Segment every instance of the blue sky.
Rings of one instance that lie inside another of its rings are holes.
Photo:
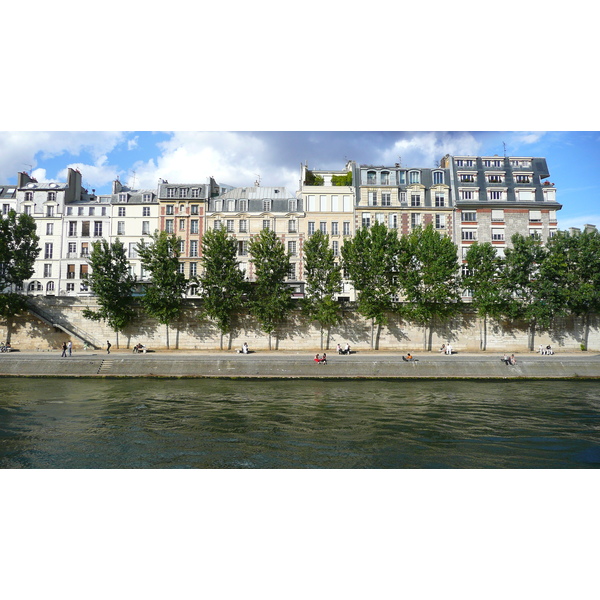
[[[204,183],[212,175],[220,182],[238,186],[251,185],[259,178],[262,186],[286,186],[292,193],[297,190],[301,163],[306,161],[311,168],[342,168],[348,158],[365,164],[391,165],[399,161],[406,167],[432,167],[445,154],[503,155],[505,144],[507,154],[513,156],[546,156],[551,176],[548,180],[556,184],[558,199],[564,208],[559,212],[559,226],[564,229],[571,226],[581,227],[588,222],[600,226],[600,188],[594,180],[600,164],[600,131],[500,132],[442,132],[298,131],[228,132],[72,131],[60,132],[8,131],[0,133],[0,183],[15,183],[17,171],[28,171],[40,181],[65,181],[67,167],[79,168],[87,189],[101,193],[110,191],[111,182],[117,177],[124,183],[140,188],[155,188],[159,177],[174,182]]]

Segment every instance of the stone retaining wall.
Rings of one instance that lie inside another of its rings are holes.
[[[269,337],[260,331],[254,319],[246,314],[240,315],[231,336],[226,336],[223,340],[214,324],[199,317],[200,301],[186,299],[184,315],[180,323],[172,325],[169,329],[146,316],[140,306],[136,307],[139,317],[134,325],[118,336],[104,324],[85,319],[81,312],[86,308],[96,308],[95,298],[49,297],[36,297],[34,301],[44,313],[51,314],[60,322],[70,324],[87,333],[92,340],[103,346],[108,339],[116,347],[130,348],[139,342],[156,349],[166,348],[188,350],[210,350],[222,348],[238,348],[246,341],[252,349],[269,349]],[[477,352],[482,349],[483,321],[467,309],[462,315],[446,323],[434,326],[431,333],[390,313],[388,323],[380,332],[378,346],[379,350],[419,351],[429,348],[437,349],[442,343],[450,342],[455,350],[465,352]],[[58,349],[65,340],[71,339],[75,348],[83,347],[83,342],[27,313],[14,319],[12,323],[0,322],[0,337],[5,341],[9,332],[12,346],[25,350],[43,350]],[[327,346],[326,331],[322,334],[316,324],[307,322],[297,310],[271,340],[272,350],[317,350]],[[343,322],[331,330],[328,342],[330,350],[347,342],[355,349],[369,349],[376,346],[376,327],[352,310],[345,310]],[[529,331],[526,323],[504,321],[487,323],[487,351],[523,352],[529,350]],[[585,338],[582,318],[557,319],[551,331],[537,331],[534,341],[535,349],[541,343],[550,344],[558,350],[577,351]],[[588,350],[600,351],[600,318],[595,316],[591,319],[587,345]]]

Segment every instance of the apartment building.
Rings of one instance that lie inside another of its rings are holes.
[[[535,236],[545,242],[558,230],[557,211],[563,207],[557,202],[555,185],[547,180],[549,175],[546,159],[537,157],[463,156],[447,156],[440,163],[449,170],[452,188],[455,195],[455,217],[454,238],[459,249],[459,258],[463,260],[470,245],[476,241],[492,243],[501,257],[510,245],[510,238],[516,233]]]
[[[399,235],[408,235],[415,227],[425,227],[431,223],[440,233],[453,237],[453,212],[454,196],[451,188],[448,169],[443,167],[433,169],[427,168],[403,168],[397,162],[393,167],[366,165],[360,165],[359,195],[356,210],[356,227],[362,227],[377,222],[385,223],[390,229],[396,229]]]
[[[300,230],[302,238],[306,239],[318,230],[329,235],[330,244],[337,261],[341,261],[341,249],[345,240],[354,236],[355,222],[354,218],[356,193],[357,168],[355,161],[348,161],[343,170],[334,170],[309,169],[307,164],[301,164],[300,197],[305,208],[305,218],[300,221]],[[345,275],[342,282],[342,290],[336,297],[347,300],[354,299],[354,288]]]
[[[236,239],[238,247],[238,259],[242,268],[249,280],[253,281],[254,273],[249,254],[249,244],[252,238],[264,229],[270,229],[277,234],[291,255],[291,266],[287,281],[294,291],[294,295],[301,295],[303,291],[303,257],[302,248],[304,237],[299,225],[304,218],[303,201],[291,194],[283,187],[268,187],[255,186],[235,188],[209,200],[206,215],[206,230],[223,228]]]
[[[208,183],[180,183],[172,184],[165,180],[159,180],[157,193],[158,201],[158,227],[160,231],[165,231],[170,234],[176,234],[180,241],[180,271],[189,279],[194,278],[199,272],[202,241],[202,235],[205,228],[205,217],[207,200],[234,188],[232,186],[220,185],[211,177]],[[197,286],[192,284],[188,290],[188,295],[195,295],[197,291]]]

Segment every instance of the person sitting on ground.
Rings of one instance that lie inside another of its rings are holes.
[[[338,342],[337,346],[337,350],[338,354],[343,354],[343,351],[340,344]]]
[[[453,352],[452,346],[449,342],[446,347],[446,353],[447,355],[451,355]]]
[[[323,364],[327,364],[327,357],[326,353],[324,353],[322,358],[320,359],[320,363]]]
[[[510,359],[506,353],[505,353],[502,359],[501,360],[507,365],[511,364],[510,363]]]
[[[516,359],[514,355],[515,354],[511,354],[510,360],[510,364],[512,365],[516,365]]]
[[[551,346],[549,345],[546,346],[546,352],[544,352],[548,355],[553,355],[554,353]]]
[[[410,352],[405,356],[402,356],[402,359],[406,362],[416,362],[417,359],[414,358]]]
[[[313,359],[315,363],[320,364],[321,360],[320,357],[321,356],[317,353],[314,359]]]
[[[446,345],[444,344],[443,343],[440,349],[440,353],[445,353],[446,349]]]
[[[349,355],[351,353],[349,344],[347,342],[346,344],[343,353]]]
[[[540,344],[538,348],[538,351],[540,355],[543,355],[545,350],[543,344]]]
[[[248,354],[249,352],[249,348],[247,342],[244,342],[242,349],[242,353],[244,354]]]

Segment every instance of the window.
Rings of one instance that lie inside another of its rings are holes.
[[[465,241],[474,241],[477,239],[476,230],[462,230],[462,240]]]
[[[473,191],[471,190],[461,190],[460,193],[461,200],[473,200],[475,196]]]
[[[193,234],[198,234],[199,232],[199,221],[197,220],[191,220],[190,225],[190,233]]]
[[[89,265],[87,264],[81,264],[80,267],[79,279],[83,279],[87,276],[88,272],[88,269]]]
[[[390,206],[391,204],[391,193],[387,192],[382,192],[381,197],[381,205],[384,206]]]
[[[500,209],[493,209],[492,212],[491,216],[491,220],[496,222],[500,221],[504,221],[504,211]]]
[[[242,233],[246,233],[247,231],[247,220],[243,219],[242,218],[239,222],[239,232]]]
[[[168,188],[167,191],[167,198],[175,198],[176,196],[176,188]]]
[[[332,222],[331,225],[331,234],[334,235],[339,235],[338,222]]]
[[[411,216],[411,228],[416,228],[420,226],[421,224],[421,214],[417,213],[412,213]]]
[[[185,263],[181,262],[178,265],[178,272],[182,274],[185,274]]]
[[[53,223],[47,223],[46,226],[46,235],[53,235]]]
[[[182,198],[186,198],[188,195],[188,188],[180,188],[179,191],[179,197]]]
[[[405,185],[406,183],[406,172],[404,171],[399,171],[397,172],[398,184],[401,185]]]
[[[101,216],[106,216],[107,214],[107,209],[106,207],[102,207],[101,210]]]
[[[295,241],[288,241],[288,253],[291,255],[295,256],[297,252],[297,242]]]
[[[270,220],[268,219],[264,219],[262,223],[262,229],[265,230],[269,230],[270,228]]]
[[[343,221],[343,235],[347,236],[350,235],[350,223],[349,221],[345,221],[344,223]]]
[[[494,228],[492,228],[492,241],[503,242],[505,239],[504,233],[504,229]]]
[[[199,206],[197,205],[191,205],[191,214],[194,215],[198,215],[199,213]]]
[[[191,240],[190,243],[190,252],[189,256],[192,257],[197,257],[198,255],[198,241],[196,240]]]
[[[170,204],[166,205],[166,214],[169,215],[173,215],[174,213],[174,205]]]
[[[32,202],[33,200],[33,192],[25,192],[24,201],[27,202]]]
[[[145,235],[149,235],[150,233],[150,222],[148,221],[143,221],[142,224],[142,234]]]
[[[66,287],[67,292],[74,292],[74,283],[68,283],[67,282]]]
[[[68,245],[68,253],[69,257],[74,257],[72,256],[76,255],[77,250],[77,246],[75,242],[69,242]]]
[[[90,216],[94,216],[95,214],[95,207],[89,207],[88,211],[88,215]]]
[[[46,264],[44,264],[44,278],[48,278],[52,277],[52,264],[50,263]]]
[[[189,270],[190,268],[189,275],[191,277],[195,277],[197,274],[197,264],[196,262],[193,262],[189,263]]]
[[[46,209],[46,216],[49,217],[53,217],[54,215],[54,206],[47,206]]]
[[[238,255],[242,256],[246,256],[248,253],[248,242],[246,241],[238,241]]]
[[[125,233],[125,222],[123,221],[119,221],[117,224],[117,235],[124,235]]]
[[[435,195],[435,206],[438,207],[444,207],[445,205],[445,194],[441,192],[436,192]]]
[[[445,215],[441,214],[436,214],[435,217],[435,228],[438,229],[445,229]]]
[[[247,212],[248,208],[248,200],[246,199],[240,199],[239,202],[239,211],[242,212]]]
[[[370,213],[362,213],[362,227],[370,227],[371,221],[371,217]]]
[[[272,203],[271,199],[263,199],[263,211],[269,212],[270,210],[271,212]]]
[[[472,183],[476,180],[475,179],[473,174],[460,174],[459,177],[460,182]]]
[[[82,224],[82,229],[81,236],[84,237],[89,237],[90,235],[90,221],[83,221]]]
[[[290,199],[288,202],[288,211],[291,212],[296,212],[297,210],[297,200],[295,199]]]
[[[419,184],[420,182],[420,172],[418,171],[410,171],[409,174],[409,184]]]
[[[127,202],[128,200],[128,194],[126,193],[120,193],[118,197],[118,201],[121,202]]]
[[[420,194],[411,194],[411,206],[414,207],[419,207],[421,204]]]
[[[335,257],[339,256],[339,242],[337,241],[333,241],[332,244],[332,250],[333,254]]]
[[[332,212],[339,212],[340,210],[339,197],[338,195],[332,195],[331,198],[331,208]]]
[[[441,171],[434,171],[433,176],[433,181],[434,185],[444,184],[444,173]]]
[[[374,171],[367,171],[367,184],[376,184],[376,172]]]
[[[390,183],[390,173],[386,171],[382,171],[380,175],[381,179],[381,185],[389,185]]]
[[[149,217],[150,215],[150,207],[143,207],[142,210],[142,216],[145,217]]]
[[[128,258],[136,258],[138,257],[137,248],[137,242],[130,242],[129,245],[128,254]]]
[[[296,278],[296,267],[295,263],[291,263],[289,267],[289,268],[287,276],[289,280],[295,280]]]
[[[174,233],[174,223],[173,219],[167,219],[165,223],[165,231],[168,233]]]
[[[125,217],[126,215],[126,207],[120,207],[122,206],[118,207],[118,216],[121,217]]]
[[[496,174],[492,175],[488,175],[488,182],[491,183],[502,183],[503,180],[502,175]]]
[[[152,200],[152,194],[150,193],[144,193],[142,196],[142,201],[145,202],[151,202]]]
[[[82,242],[81,245],[81,256],[83,257],[87,257],[89,254],[89,243],[87,242]]]
[[[70,206],[66,208],[66,214],[67,216],[71,216],[73,213],[73,207]]]
[[[228,219],[226,222],[226,229],[228,233],[233,233],[234,231],[234,220],[232,219]]]
[[[530,175],[515,175],[515,179],[516,183],[523,184],[529,184],[530,182]]]
[[[462,215],[462,221],[465,222],[473,222],[477,221],[477,216],[476,212],[464,212],[463,210]]]
[[[375,191],[371,191],[369,192],[368,193],[368,205],[371,206],[377,206],[377,192]]]
[[[533,201],[534,199],[534,191],[532,190],[518,190],[517,195],[518,193],[518,199],[521,201]]]
[[[192,188],[191,191],[191,198],[199,198],[200,196],[200,190],[197,188]],[[194,214],[193,212],[192,214]]]
[[[95,221],[94,224],[94,236],[97,237],[102,237],[102,229],[103,223],[100,221]]]
[[[214,222],[213,229],[216,230],[220,230],[221,228],[222,223],[221,220],[215,220]]]
[[[45,249],[44,258],[47,259],[52,259],[53,255],[53,243],[46,243],[45,245]]]
[[[310,235],[314,234],[315,230],[315,222],[311,221],[309,221],[308,224],[308,235]]]
[[[321,195],[320,198],[320,211],[323,212],[327,211],[328,210],[327,203],[327,196],[325,195]]]
[[[501,191],[496,191],[492,190],[490,191],[489,192],[489,196],[490,200],[502,200],[503,198],[503,192]]]
[[[83,216],[84,214],[84,207],[78,207],[78,216]]]
[[[185,227],[186,221],[185,219],[179,219],[179,231],[185,231]]]
[[[400,191],[399,194],[399,199],[401,204],[406,204],[407,200],[407,193],[404,191]]]
[[[225,209],[229,212],[234,212],[235,210],[235,200],[231,199],[232,200],[227,200],[227,209]]]
[[[324,234],[328,233],[327,232],[327,223],[325,222],[320,222],[320,231]]]
[[[31,215],[32,213],[32,209],[31,205],[25,205],[24,204],[23,209],[24,214]],[[10,207],[8,206],[10,205],[4,205],[4,209],[3,211],[6,215]]]
[[[388,228],[393,229],[397,229],[398,227],[398,215],[396,214],[392,214],[388,215]]]
[[[539,210],[530,210],[529,213],[529,221],[532,222],[541,222],[542,220],[541,215],[541,211]]]
[[[294,219],[288,221],[288,233],[296,233],[297,231],[297,221]]]

